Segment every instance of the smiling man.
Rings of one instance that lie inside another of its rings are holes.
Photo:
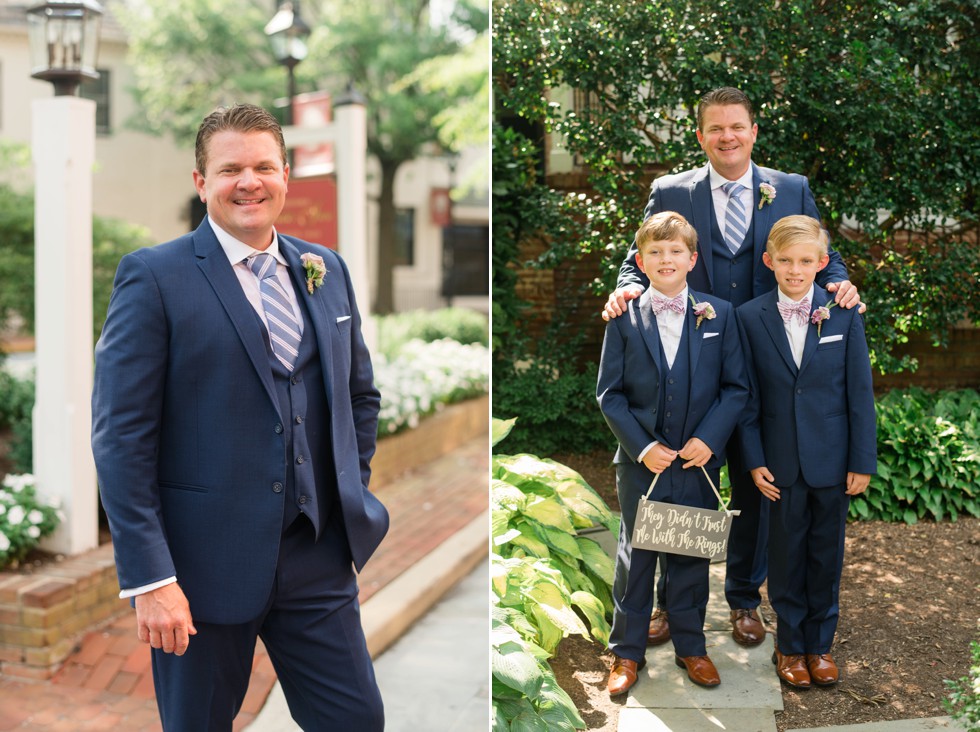
[[[736,307],[775,288],[773,273],[762,262],[769,231],[780,218],[797,214],[820,218],[806,178],[755,165],[750,158],[758,133],[752,104],[744,92],[725,86],[706,93],[698,103],[696,137],[709,162],[705,166],[655,179],[644,213],[644,219],[663,211],[674,211],[685,217],[697,231],[699,256],[687,279],[692,288],[723,298]],[[754,646],[764,641],[765,629],[756,610],[761,600],[759,589],[767,576],[767,509],[743,464],[740,449],[733,439],[726,451],[732,490],[731,508],[742,511],[732,526],[727,557],[726,598],[730,606],[734,640],[743,645]],[[623,314],[627,301],[640,296],[650,282],[637,265],[635,242],[621,267],[616,289],[609,297],[602,316],[607,320]],[[839,254],[831,248],[828,265],[818,274],[817,282],[833,294],[842,308],[863,307]],[[648,642],[654,646],[671,638],[664,606],[664,587],[661,579],[657,594],[657,608],[651,621]]]
[[[267,111],[251,105],[239,105],[207,115],[198,132],[193,182],[209,213],[197,230],[168,243],[127,254],[119,264],[105,325],[97,347],[93,409],[93,447],[102,497],[111,530],[122,597],[134,598],[139,639],[152,647],[152,667],[159,711],[165,732],[229,732],[246,694],[257,637],[264,641],[295,720],[305,730],[381,731],[384,725],[383,707],[361,627],[355,577],[388,530],[388,513],[368,489],[380,401],[346,264],[326,247],[278,234],[273,226],[285,203],[289,173],[281,127]]]

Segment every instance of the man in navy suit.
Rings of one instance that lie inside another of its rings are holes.
[[[644,214],[644,219],[660,211],[676,211],[688,219],[697,231],[699,257],[688,279],[693,288],[727,300],[736,307],[774,288],[773,273],[762,264],[762,256],[771,226],[784,216],[799,214],[820,218],[806,178],[755,165],[750,158],[758,130],[750,100],[740,90],[725,87],[708,92],[699,102],[697,113],[697,138],[709,161],[704,167],[655,179]],[[756,609],[762,600],[759,590],[766,577],[766,510],[737,449],[728,449],[731,508],[742,511],[730,533],[725,587],[735,641],[748,647],[763,642],[766,632]],[[648,285],[648,279],[635,264],[636,245],[632,246],[621,268],[616,290],[610,296],[602,316],[607,320],[623,314],[626,301],[639,296]],[[835,294],[838,304],[847,308],[862,306],[856,289],[847,279],[847,271],[838,253],[831,250],[829,263],[817,280]],[[669,639],[669,625],[663,615],[661,600],[650,624],[649,642],[656,645]],[[658,598],[664,596],[660,583]]]
[[[618,493],[622,516],[613,587],[614,613],[609,646],[616,656],[606,687],[611,696],[623,695],[636,683],[637,674],[644,664],[657,553],[631,547],[638,502],[647,492],[655,474],[659,475],[650,500],[715,510],[718,502],[700,467],[706,468],[716,485],[726,445],[749,395],[732,305],[689,288],[685,279],[697,260],[695,231],[680,215],[665,211],[647,219],[636,236],[641,252],[637,262],[651,279],[651,287],[638,299],[629,302],[627,316],[607,324],[598,376],[597,398],[606,421],[620,444],[615,457]],[[676,662],[695,684],[710,687],[720,684],[718,672],[707,654],[703,629],[708,595],[708,559],[666,554],[666,602]]]
[[[738,308],[738,322],[753,395],[739,428],[745,461],[761,494],[771,501],[769,531],[769,597],[777,616],[777,645],[773,659],[782,682],[799,688],[837,683],[838,670],[830,654],[839,614],[839,587],[843,561],[845,526],[850,497],[864,492],[876,467],[876,422],[870,361],[861,314],[855,310],[835,308],[830,295],[813,281],[817,272],[827,264],[827,236],[815,218],[793,215],[778,222],[771,231],[764,261],[774,272],[778,288]]]
[[[97,346],[93,411],[93,446],[102,496],[112,534],[122,597],[134,597],[139,639],[150,644],[157,701],[164,730],[181,732],[229,730],[245,696],[257,636],[264,640],[295,720],[305,730],[383,730],[383,709],[360,621],[355,577],[388,531],[388,513],[368,489],[380,401],[346,264],[328,248],[277,234],[273,226],[285,203],[289,171],[281,129],[273,116],[253,105],[238,105],[206,116],[198,132],[194,184],[209,214],[196,231],[162,245],[128,254],[119,264],[104,330]]]

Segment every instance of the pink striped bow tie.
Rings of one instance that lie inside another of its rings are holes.
[[[806,325],[810,315],[810,303],[809,298],[804,298],[797,303],[785,303],[781,301],[776,302],[784,323],[789,323],[795,314],[800,325]]]
[[[682,295],[678,295],[672,298],[666,298],[654,295],[652,297],[652,303],[654,314],[658,315],[669,309],[682,315],[685,311],[685,303]]]

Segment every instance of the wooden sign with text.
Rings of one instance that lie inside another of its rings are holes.
[[[731,524],[738,511],[718,511],[653,501],[640,497],[631,543],[633,549],[642,549],[716,560],[725,558]]]

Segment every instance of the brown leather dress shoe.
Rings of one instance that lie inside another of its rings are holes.
[[[638,677],[638,673],[645,665],[645,660],[639,663],[628,659],[621,658],[617,656],[612,667],[607,684],[607,689],[610,696],[613,697],[625,694],[637,681]]]
[[[670,640],[670,632],[667,617],[667,612],[661,608],[657,608],[652,615],[648,631],[647,646],[654,646],[661,645]]]
[[[839,671],[837,666],[830,654],[806,654],[806,665],[813,683],[820,686],[831,686],[837,683],[839,679]]]
[[[737,609],[731,611],[730,617],[733,627],[732,635],[735,641],[741,645],[749,647],[762,643],[766,636],[766,632],[756,609]]]
[[[809,689],[811,685],[811,678],[805,662],[804,654],[796,654],[784,655],[776,648],[772,657],[773,662],[776,666],[777,675],[784,683],[801,690]]]
[[[720,685],[720,678],[716,668],[708,656],[703,656],[681,657],[675,655],[675,662],[678,667],[685,668],[691,681],[700,686],[707,687],[713,687]]]

